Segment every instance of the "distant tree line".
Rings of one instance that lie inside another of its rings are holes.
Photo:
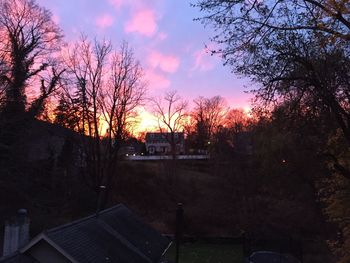
[[[186,145],[187,151],[192,151],[192,153],[209,153],[216,145],[220,148],[222,144],[218,143],[218,138],[225,135],[225,141],[233,147],[233,140],[236,134],[242,132],[247,131],[250,124],[254,122],[253,118],[244,109],[236,108],[230,108],[224,97],[218,95],[208,98],[200,96],[192,101],[192,105],[175,91],[165,92],[164,97],[156,98],[151,100],[151,110],[155,118],[158,122],[157,130],[161,132],[168,132],[172,135],[169,142],[172,147],[172,155],[176,155],[175,147],[177,142],[174,138],[175,132],[183,132],[186,136]]]

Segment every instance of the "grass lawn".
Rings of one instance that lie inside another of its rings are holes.
[[[192,243],[186,243],[181,245],[180,252],[179,263],[239,263],[243,262],[243,251],[241,245],[229,244],[214,244]],[[175,261],[175,244],[173,244],[167,252],[166,257],[169,260]]]

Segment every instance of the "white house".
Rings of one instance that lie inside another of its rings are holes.
[[[171,154],[171,133],[170,133],[151,132],[153,133],[148,133],[146,134],[145,143],[147,152],[151,155],[166,155]],[[184,154],[185,152],[184,141],[184,133],[182,132],[176,132],[175,134],[174,132],[174,136],[176,147],[176,153],[179,154]]]

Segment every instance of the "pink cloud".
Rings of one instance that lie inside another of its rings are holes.
[[[213,56],[210,55],[210,52],[211,48],[209,47],[206,48],[198,50],[193,54],[194,60],[194,65],[191,70],[193,71],[197,70],[202,71],[209,71],[213,69],[216,65],[216,61],[215,61]]]
[[[165,72],[169,73],[173,73],[176,72],[179,66],[180,62],[179,58],[173,55],[165,55],[157,51],[152,51],[149,56],[148,59],[149,64],[152,68],[156,68],[158,67]]]
[[[114,20],[113,16],[112,16],[108,14],[106,14],[99,16],[96,20],[96,24],[98,27],[105,28],[109,27],[113,25]]]
[[[117,9],[118,9],[122,6],[123,2],[123,0],[109,0],[109,3]]]
[[[109,4],[111,4],[116,10],[120,10],[122,7],[126,7],[129,8],[134,11],[143,9],[148,8],[148,10],[151,6],[154,7],[160,1],[158,0],[147,0],[149,1],[141,0],[108,0]]]
[[[164,32],[161,32],[157,34],[157,40],[161,41],[165,41],[163,40],[167,39],[168,35]]]
[[[148,83],[148,87],[152,90],[165,89],[169,87],[171,83],[169,79],[165,76],[154,71],[155,70],[146,69],[145,72],[145,79]]]
[[[131,19],[131,20],[126,23],[124,29],[126,33],[134,32],[150,37],[154,35],[157,30],[157,24],[156,20],[157,20],[154,10],[148,9],[143,9],[141,10],[136,12],[132,18]]]

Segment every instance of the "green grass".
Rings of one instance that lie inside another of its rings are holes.
[[[181,245],[180,252],[179,263],[239,263],[243,262],[243,251],[241,245],[225,244],[213,244],[191,243],[186,243]],[[166,254],[166,258],[170,260],[175,261],[175,245],[172,245],[169,249]]]

